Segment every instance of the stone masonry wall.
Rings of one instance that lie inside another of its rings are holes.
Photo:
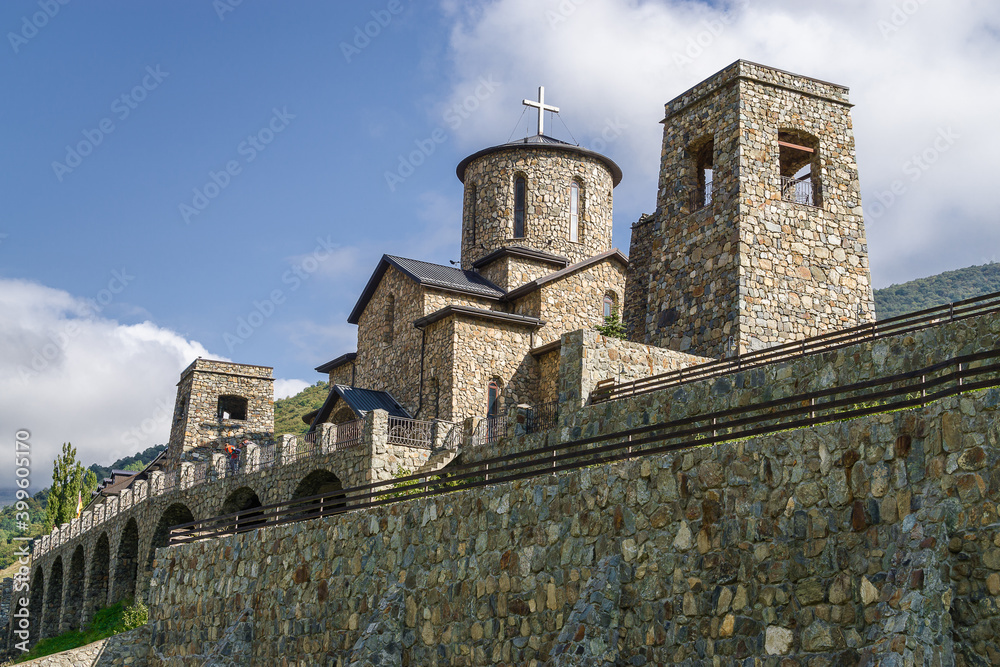
[[[640,341],[714,357],[722,356],[731,335],[740,353],[875,320],[852,131],[846,88],[739,61],[667,104],[657,216],[633,227],[631,280],[646,283],[629,287],[630,294],[645,296],[644,303],[626,303],[629,334]],[[778,131],[797,134],[796,143],[815,142],[818,196],[814,206],[783,200],[779,162]],[[697,171],[694,154],[714,136],[712,203],[696,210]]]
[[[618,383],[626,382],[705,363],[711,360],[666,349],[603,336],[592,330],[580,330],[563,335],[559,365],[559,400],[565,414],[579,409],[587,404],[590,394],[600,381],[613,378]]]
[[[756,657],[764,664],[985,664],[996,650],[996,576],[1000,568],[996,506],[1000,491],[997,413],[1000,391],[991,389],[937,402],[922,409],[903,411],[503,484],[158,551],[151,607],[153,645],[169,665],[198,664],[206,648],[248,608],[247,662],[290,665],[341,664],[365,658],[362,632],[375,628],[399,650],[404,665],[732,664]]]
[[[363,388],[388,392],[412,414],[418,406],[421,334],[413,325],[414,321],[425,315],[422,287],[390,265],[359,320],[356,385]],[[393,330],[387,342],[385,335],[385,317],[390,295],[394,298]]]
[[[492,378],[499,378],[501,386],[501,409],[523,402],[535,402],[534,393],[538,385],[537,361],[528,353],[532,346],[532,334],[536,329],[522,325],[480,320],[463,316],[453,317],[455,346],[451,400],[453,421],[473,416],[485,416],[487,411],[487,398],[488,384]]]
[[[604,324],[603,301],[606,294],[613,293],[619,307],[623,303],[626,267],[616,260],[607,260],[583,270],[573,273],[557,281],[543,285],[539,290],[540,312],[537,316],[546,323],[538,332],[539,346],[557,340],[564,334],[579,329],[593,330],[595,326]]]
[[[544,261],[508,255],[491,262],[478,270],[481,275],[503,289],[509,291],[542,277],[559,270],[559,267]]]
[[[182,373],[177,394],[168,450],[168,460],[175,464],[185,459],[184,452],[203,447],[213,447],[221,449],[223,440],[232,439],[249,439],[262,445],[273,436],[273,381],[271,368],[202,359],[198,358]],[[247,412],[245,420],[218,418],[218,398],[224,395],[238,396],[247,399]]]
[[[465,208],[463,218],[462,267],[469,269],[476,260],[504,246],[518,245],[567,257],[573,263],[611,249],[613,177],[605,164],[596,158],[558,149],[526,144],[502,149],[479,158],[468,165],[465,174]],[[525,237],[513,238],[514,198],[514,180],[519,174],[526,178]],[[582,182],[580,208],[580,242],[569,242],[569,191],[574,178]],[[477,193],[475,205],[471,202],[472,187]]]
[[[77,648],[65,651],[19,664],[31,667],[144,667],[149,664],[148,657],[150,642],[150,629],[148,625]]]

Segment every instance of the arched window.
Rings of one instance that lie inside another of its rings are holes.
[[[697,210],[711,205],[713,200],[714,152],[714,139],[710,138],[698,146],[694,153],[695,163],[696,187],[694,193],[693,210]]]
[[[514,227],[513,236],[516,238],[523,238],[525,234],[526,189],[526,183],[523,176],[519,176],[515,179],[514,190]]]
[[[229,395],[219,396],[217,410],[217,418],[220,420],[246,420],[247,416],[248,400],[244,397]]]
[[[394,295],[390,294],[387,298],[384,318],[383,331],[383,341],[388,344],[392,342],[393,336],[394,318],[395,302]]]
[[[499,414],[501,389],[499,380],[494,379],[489,382],[488,389],[488,400],[487,417],[495,417]]]
[[[476,226],[477,204],[477,188],[474,184],[469,186],[468,220],[469,230],[470,245],[474,246],[476,242]]]
[[[580,186],[578,182],[574,181],[570,187],[570,218],[569,241],[578,243],[580,235]]]
[[[603,317],[611,317],[614,312],[614,303],[612,297],[609,295],[605,295],[603,301]]]

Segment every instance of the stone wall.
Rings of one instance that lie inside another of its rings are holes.
[[[1000,567],[996,505],[1000,492],[997,408],[1000,392],[991,389],[937,402],[922,409],[897,412],[510,483],[184,546],[158,551],[151,615],[155,649],[172,665],[195,664],[215,638],[249,608],[247,663],[302,665],[365,659],[364,647],[393,644],[410,665],[499,664],[637,664],[730,664],[752,658],[815,664],[955,664],[975,664],[996,652],[996,578]]]
[[[537,316],[546,323],[538,332],[539,344],[544,344],[557,340],[565,333],[581,329],[593,330],[595,326],[604,325],[603,301],[606,294],[613,293],[616,304],[622,304],[624,295],[626,266],[612,258],[539,287],[540,312]]]
[[[419,401],[419,378],[421,351],[421,332],[413,327],[413,322],[426,314],[422,287],[390,265],[359,319],[356,385],[363,388],[388,392],[413,415]],[[394,304],[393,323],[391,336],[385,336],[386,311],[391,296]]]
[[[562,268],[549,262],[521,256],[505,255],[480,268],[478,273],[506,291],[510,291]]]
[[[167,459],[172,466],[185,459],[187,452],[202,447],[222,448],[224,441],[240,441],[248,439],[263,445],[273,436],[273,385],[272,368],[224,362],[198,358],[183,372],[179,381],[168,449]],[[220,397],[226,395],[247,399],[246,419],[220,419],[218,415]]]
[[[504,246],[518,245],[567,257],[572,264],[611,249],[613,178],[607,166],[601,159],[573,151],[529,144],[506,147],[473,160],[465,170],[465,198],[462,243],[462,268],[470,269],[475,261]],[[525,237],[513,238],[514,198],[514,180],[519,175],[526,178]],[[582,185],[580,199],[580,242],[569,242],[569,194],[571,183],[576,179]],[[477,194],[473,204],[472,191]]]
[[[740,60],[667,104],[657,214],[633,228],[631,275],[630,293],[644,300],[626,303],[629,334],[638,341],[720,358],[731,335],[740,353],[875,320],[847,89]],[[784,198],[782,179],[796,162],[786,157],[783,173],[780,142],[812,145],[814,199],[811,206]],[[712,201],[699,209],[696,154],[712,141]]]
[[[542,404],[557,402],[559,398],[559,375],[561,356],[561,347],[536,356],[539,372],[539,388],[536,394],[536,400]]]
[[[666,349],[603,336],[592,330],[580,330],[563,335],[559,365],[559,401],[565,415],[587,405],[591,393],[599,382],[612,378],[619,384],[705,363],[712,360]]]
[[[21,663],[26,666],[43,667],[144,667],[149,664],[150,630],[148,625],[77,648]]]

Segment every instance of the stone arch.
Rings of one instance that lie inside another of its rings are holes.
[[[123,528],[119,540],[116,561],[114,583],[112,593],[114,602],[129,599],[134,599],[135,595],[139,556],[139,533],[137,523],[134,518],[130,518]]]
[[[29,613],[30,617],[29,638],[32,644],[36,642],[40,639],[41,621],[43,615],[44,605],[45,579],[43,569],[40,564],[35,570],[34,576],[32,580],[29,601]]]
[[[341,481],[334,473],[324,469],[318,469],[311,472],[300,481],[292,495],[290,500],[335,492],[343,488]],[[306,518],[313,515],[319,516],[324,510],[344,505],[344,501],[338,500],[344,496],[340,493],[331,499],[317,500],[307,505],[303,512],[294,515],[298,518]]]
[[[155,552],[157,548],[168,546],[170,528],[176,525],[195,521],[194,516],[188,507],[181,503],[174,503],[165,509],[160,518],[153,533],[147,560],[147,568],[151,568],[155,557]]]
[[[83,545],[78,545],[75,550],[71,559],[67,583],[65,601],[65,609],[63,613],[63,626],[69,630],[78,630],[81,626],[81,616],[83,608],[85,584],[85,555]]]
[[[93,612],[106,606],[108,599],[110,564],[110,543],[107,533],[102,533],[96,541],[91,558],[90,570],[87,585],[85,608],[87,617],[91,616]]]
[[[262,503],[254,490],[248,487],[242,487],[229,494],[222,505],[221,515],[230,515],[238,513],[236,529],[241,530],[249,529],[254,526],[262,523],[262,512],[247,511],[261,507]]]
[[[62,606],[64,570],[64,564],[61,556],[57,556],[52,564],[45,592],[44,605],[42,617],[42,630],[41,637],[45,638],[58,635],[60,631],[59,625]]]

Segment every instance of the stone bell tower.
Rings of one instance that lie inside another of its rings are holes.
[[[667,103],[656,213],[633,225],[625,313],[630,339],[711,357],[750,351],[873,321],[875,317],[847,88],[740,60]]]

